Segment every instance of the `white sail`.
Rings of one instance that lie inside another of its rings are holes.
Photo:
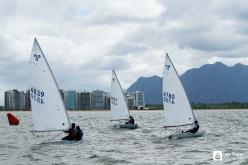
[[[36,39],[34,41],[29,64],[30,76],[29,74],[30,80],[30,94],[32,114],[33,124],[33,130],[38,132],[39,131],[54,131],[65,130],[69,129],[70,125],[67,113],[62,100],[56,81],[47,61]]]
[[[112,120],[117,120],[128,119],[129,117],[129,111],[127,105],[126,100],[124,96],[123,91],[121,87],[118,79],[116,75],[114,69],[112,73],[111,86],[111,96],[110,100],[111,112],[111,116]]]
[[[187,125],[192,124],[195,120],[195,118],[186,94],[179,77],[177,72],[167,53],[166,52],[166,57],[164,66],[163,77],[163,101],[164,111],[165,123],[165,127],[178,126]]]

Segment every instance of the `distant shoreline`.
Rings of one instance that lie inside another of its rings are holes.
[[[193,110],[248,110],[248,101],[247,103],[233,102],[228,102],[224,103],[191,103],[191,106]],[[163,108],[163,104],[146,104],[146,108],[141,111],[153,111],[162,110]],[[87,109],[89,110],[66,110],[69,111],[111,111],[108,109],[103,109],[99,110],[93,109],[94,110]],[[10,110],[10,109],[6,111],[31,111],[26,109],[18,110]],[[4,111],[5,107],[4,106],[0,106],[0,111]],[[133,109],[130,111],[140,111],[142,110]]]

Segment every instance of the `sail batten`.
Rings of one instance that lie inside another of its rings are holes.
[[[116,75],[114,70],[112,71],[111,88],[111,95],[110,99],[111,113],[111,119],[114,120],[124,120],[129,118],[129,112],[126,101],[124,94],[119,81]]]
[[[56,131],[63,130],[68,130],[70,125],[68,116],[61,96],[59,90],[57,83],[50,67],[40,46],[35,38],[33,46],[29,63],[29,75],[30,79],[29,83],[32,112],[33,126],[33,130],[36,132]]]
[[[165,127],[172,127],[183,126],[192,124],[195,120],[195,117],[191,107],[189,103],[188,98],[186,94],[178,74],[173,64],[170,59],[168,54],[166,52],[166,55],[163,74],[163,94],[162,92],[163,98],[164,113],[165,121]]]

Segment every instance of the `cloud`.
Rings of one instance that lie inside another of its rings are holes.
[[[109,54],[114,55],[126,55],[130,53],[138,52],[147,50],[149,48],[146,46],[140,45],[135,43],[131,43],[125,42],[123,43],[118,43],[114,45],[111,49],[111,53],[110,51]]]
[[[101,1],[91,0],[82,1],[56,0],[52,1],[44,0],[29,0],[17,1],[1,0],[0,11],[1,24],[0,29],[0,76],[1,93],[6,90],[17,88],[23,90],[28,87],[28,62],[34,37],[37,37],[61,88],[68,89],[84,89],[91,90],[99,88],[108,91],[110,83],[111,70],[115,68],[124,89],[141,76],[151,76],[156,74],[161,76],[165,51],[169,53],[176,67],[180,74],[191,68],[198,67],[204,64],[220,61],[228,65],[239,63],[248,64],[247,54],[248,50],[247,9],[247,2],[243,0],[238,1],[232,0],[218,0],[214,1],[204,0],[200,1],[194,0],[151,0],[147,1],[139,0],[114,1],[108,0]],[[3,104],[3,97],[0,97],[0,105]]]

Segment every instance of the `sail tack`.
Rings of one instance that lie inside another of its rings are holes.
[[[175,68],[168,55],[167,53],[166,55],[163,73],[163,101],[164,111],[165,123],[165,127],[179,126],[192,124],[195,120],[195,118],[190,105],[186,94],[179,77]]]
[[[114,69],[112,73],[111,86],[111,96],[110,100],[111,112],[111,116],[112,120],[117,120],[128,119],[129,117],[129,113],[125,98],[123,92],[122,88],[121,87],[118,79],[116,75]]]
[[[67,130],[70,126],[68,116],[65,108],[55,79],[47,61],[36,39],[34,41],[30,59],[29,64],[29,71],[30,82],[29,82],[31,105],[32,112],[33,126],[34,131],[48,131]]]

